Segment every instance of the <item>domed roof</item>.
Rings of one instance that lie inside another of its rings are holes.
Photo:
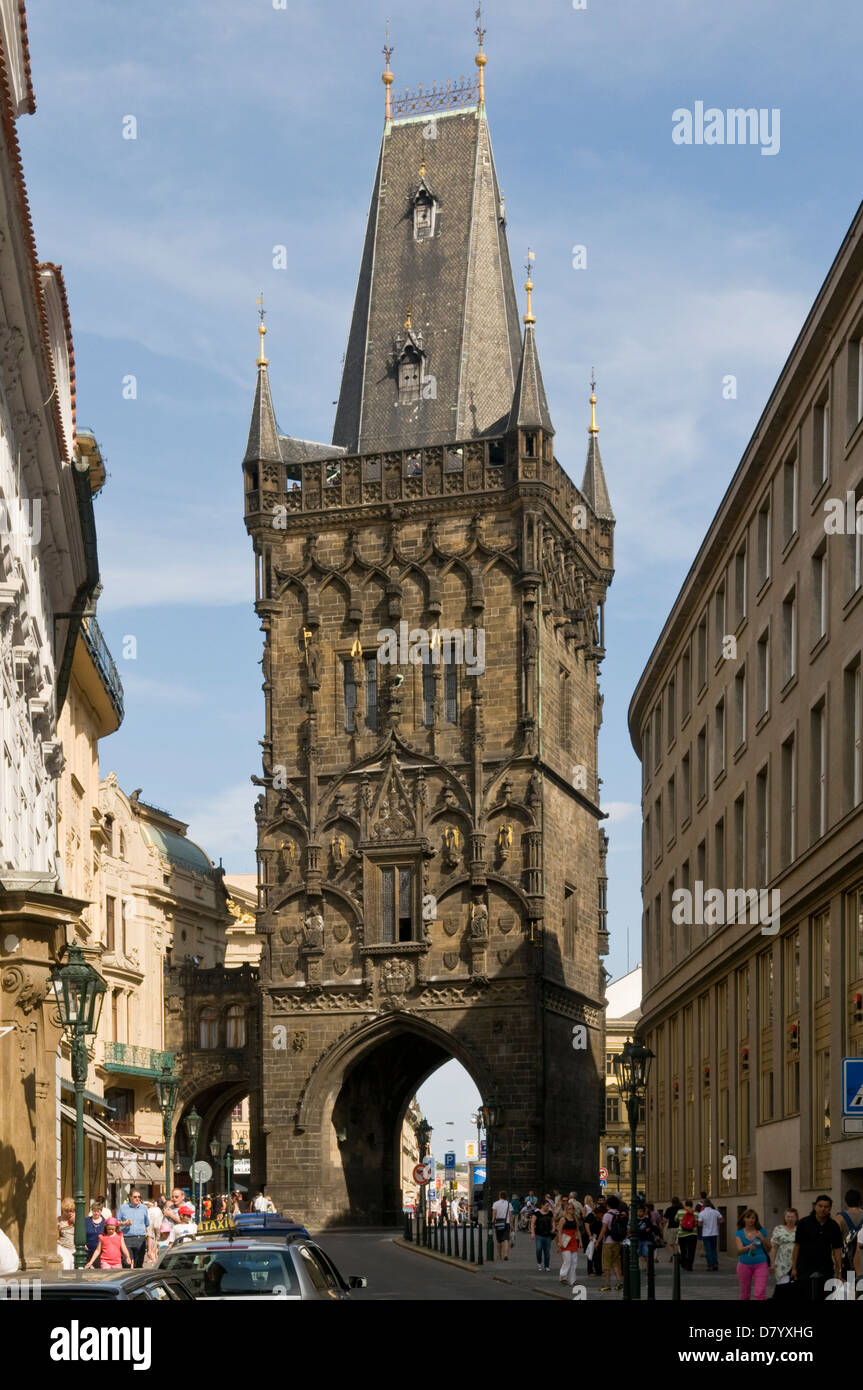
[[[200,874],[211,874],[214,866],[206,853],[196,844],[185,837],[152,824],[142,823],[141,828],[145,841],[176,866]]]

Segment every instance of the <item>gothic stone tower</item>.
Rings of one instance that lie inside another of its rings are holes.
[[[277,429],[263,344],[244,472],[246,525],[253,540],[264,651],[265,734],[257,811],[261,933],[263,1178],[277,1203],[310,1220],[378,1222],[400,1214],[399,1137],[406,1106],[423,1080],[449,1056],[466,1066],[489,1109],[489,1181],[512,1190],[550,1183],[590,1190],[595,1186],[604,1091],[605,836],[598,807],[597,744],[604,594],[612,576],[613,523],[594,425],[581,491],[553,456],[553,429],[539,365],[530,299],[521,334],[481,84],[448,94],[450,109],[410,116],[411,101],[389,105],[375,181],[332,446],[283,435]]]

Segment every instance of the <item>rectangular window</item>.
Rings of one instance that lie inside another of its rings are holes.
[[[706,841],[702,840],[697,846],[696,857],[696,881],[701,883],[707,887],[707,848]]]
[[[827,727],[825,702],[823,698],[812,710],[810,716],[810,777],[811,799],[810,824],[811,832],[809,842],[813,843],[825,833],[827,826]]]
[[[813,466],[812,487],[813,495],[817,493],[828,477],[830,465],[830,409],[829,400],[826,393],[814,408],[813,417]]]
[[[713,872],[716,885],[722,887],[725,883],[725,874],[726,870],[725,859],[725,821],[723,816],[716,824],[714,835],[714,865]]]
[[[105,948],[108,953],[114,953],[116,948],[115,931],[116,898],[107,894],[105,899],[106,919]]]
[[[127,913],[128,903],[128,898],[120,898],[120,953],[125,956],[127,952],[128,939],[127,934],[127,925],[128,917]]]
[[[655,847],[655,854],[657,858],[661,856],[663,848],[663,827],[662,800],[661,795],[656,798],[654,805]]]
[[[642,731],[642,757],[643,785],[646,786],[650,779],[651,771],[650,754],[651,750],[650,725],[648,720]]]
[[[666,689],[666,707],[667,741],[669,748],[673,742],[676,732],[676,679],[672,674]]]
[[[644,816],[643,827],[643,837],[644,841],[643,848],[644,875],[645,879],[649,874],[652,863],[652,846],[651,817],[649,812]]]
[[[796,533],[798,528],[798,488],[797,484],[798,468],[796,453],[783,464],[783,548],[787,545]]]
[[[812,1117],[815,1145],[829,1144],[831,1135],[830,1096],[830,1049],[824,1049],[816,1052],[814,1060],[814,1084],[813,1113]]]
[[[655,770],[660,766],[662,759],[662,748],[661,744],[662,724],[662,717],[661,700],[654,710],[652,719],[653,725],[653,765]]]
[[[654,953],[657,975],[662,975],[663,933],[662,896],[660,892],[654,899],[653,919],[654,925]]]
[[[714,737],[714,777],[718,776],[725,770],[726,760],[726,735],[725,702],[724,698],[717,703],[715,710]]]
[[[667,830],[669,842],[673,839],[676,833],[676,800],[675,777],[673,776],[668,780],[667,787]]]
[[[749,1037],[750,1027],[750,973],[749,966],[744,966],[737,971],[737,999],[738,1021],[738,1040],[743,1041]]]
[[[449,651],[444,652],[444,721],[455,726],[458,721],[458,668],[453,658],[455,654],[451,646]]]
[[[614,1058],[615,1054],[612,1052],[605,1052],[605,1076],[613,1078],[616,1074],[614,1068]]]
[[[714,598],[714,657],[717,662],[723,655],[723,643],[726,630],[726,590],[724,580],[717,588]]]
[[[786,938],[784,945],[784,983],[785,1005],[784,1010],[786,1017],[795,1014],[799,1011],[800,1003],[800,955],[799,932],[795,931]]]
[[[615,1094],[606,1094],[606,1125],[617,1125],[620,1121],[620,1105],[619,1096]]]
[[[813,917],[812,930],[813,961],[814,967],[813,996],[816,1002],[829,999],[831,994],[831,957],[830,914],[828,910]]]
[[[848,912],[849,982],[855,984],[863,979],[863,888],[858,888],[847,895]]]
[[[577,928],[577,888],[565,883],[564,888],[564,953],[569,958],[575,958],[575,952]]]
[[[847,432],[850,437],[863,417],[863,333],[858,333],[858,337],[848,343],[848,419]]]
[[[759,591],[770,577],[771,569],[771,526],[770,505],[769,496],[757,513],[756,526],[757,583]]]
[[[755,841],[757,886],[761,887],[767,884],[769,873],[769,846],[768,842],[769,830],[768,772],[766,765],[757,773],[755,793]]]
[[[559,737],[562,750],[568,751],[570,747],[571,735],[571,710],[569,688],[569,672],[562,666],[559,670]]]
[[[413,899],[412,887],[413,873],[409,867],[388,866],[381,868],[381,911],[382,939],[384,943],[410,942],[413,938]]]
[[[688,644],[681,659],[681,720],[685,719],[689,715],[691,708],[691,650]]]
[[[770,666],[769,631],[765,630],[759,637],[757,645],[757,676],[758,680],[757,701],[757,714],[759,718],[768,711],[770,696]]]
[[[430,661],[423,662],[422,679],[423,725],[427,727],[432,727],[434,720],[434,707],[436,691],[436,674],[434,666]]]
[[[356,732],[356,717],[357,691],[352,658],[343,659],[344,699],[344,731],[351,733]]]
[[[796,590],[792,588],[783,601],[782,610],[782,687],[796,675],[797,621],[796,598]]]
[[[690,754],[688,750],[681,762],[681,823],[685,825],[691,819],[691,767]]]
[[[811,572],[812,576],[812,600],[810,613],[811,619],[811,646],[815,646],[827,632],[827,609],[828,599],[826,539],[812,558]]]
[[[735,553],[734,569],[735,581],[735,626],[739,625],[747,613],[747,556],[745,540]]]
[[[745,887],[745,794],[741,794],[735,801],[733,813],[734,817],[734,886],[741,888]]]
[[[366,701],[365,724],[370,731],[376,732],[378,720],[377,713],[378,667],[377,656],[365,659],[365,685]]]
[[[745,743],[747,734],[746,715],[746,671],[744,666],[735,674],[734,691],[735,731],[735,749],[739,748]]]
[[[781,822],[780,853],[782,866],[785,867],[791,863],[796,854],[796,751],[794,734],[781,745],[781,804],[780,808]]]
[[[863,797],[863,683],[861,679],[861,661],[859,656],[844,671],[844,752],[843,760],[844,774],[844,811],[848,812],[858,805]]]
[[[707,683],[707,617],[705,613],[698,625],[696,636],[697,682],[697,687],[700,692]]]
[[[696,800],[699,804],[706,797],[707,791],[707,729],[705,725],[698,733],[696,747]]]

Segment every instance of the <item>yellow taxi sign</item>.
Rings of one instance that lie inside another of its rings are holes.
[[[229,1217],[221,1217],[216,1219],[206,1220],[197,1223],[197,1232],[200,1234],[214,1234],[236,1230],[236,1223]]]

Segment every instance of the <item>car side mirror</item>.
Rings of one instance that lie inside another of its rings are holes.
[[[364,1288],[368,1287],[368,1282],[367,1277],[354,1275],[348,1277],[348,1288],[355,1289]]]

